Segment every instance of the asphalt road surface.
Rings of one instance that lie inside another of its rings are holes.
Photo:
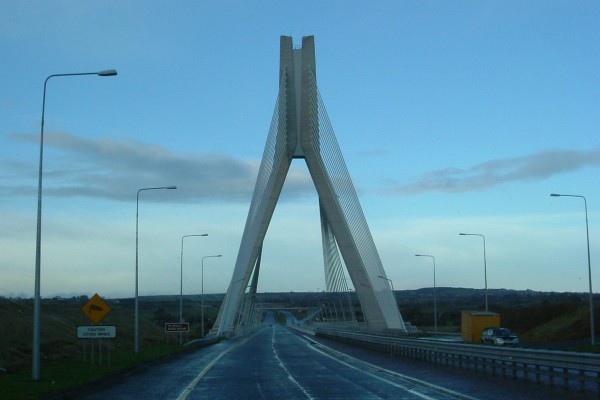
[[[402,399],[509,399],[513,400],[554,399],[577,399],[598,398],[598,393],[572,393],[542,385],[483,375],[420,362],[409,361],[346,346],[324,340],[316,340],[299,335],[278,324],[266,324],[263,328],[249,335],[226,341],[176,358],[168,362],[153,366],[107,383],[105,388],[77,398],[94,399],[179,399]]]

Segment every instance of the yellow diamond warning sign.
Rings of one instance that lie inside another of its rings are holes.
[[[96,293],[83,307],[82,310],[90,319],[93,323],[98,324],[111,310],[111,308],[105,300],[100,296]]]

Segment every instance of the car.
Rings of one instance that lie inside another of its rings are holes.
[[[506,328],[498,327],[494,327],[492,328],[486,328],[482,333],[481,337],[482,343],[487,344],[491,344],[499,346],[510,345],[516,345],[519,343],[519,339],[517,335],[513,333],[510,329]]]

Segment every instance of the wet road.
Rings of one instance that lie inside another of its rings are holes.
[[[89,399],[179,399],[414,399],[519,399],[588,398],[580,393],[576,394],[532,384],[433,367],[429,364],[403,360],[323,341],[317,342],[298,335],[279,325],[273,323],[250,335],[223,342],[122,378],[107,388],[83,398]]]
[[[226,399],[239,398],[262,399],[454,399],[459,397],[427,387],[421,386],[391,375],[347,357],[342,358],[337,354],[299,337],[283,327],[276,325],[269,329],[265,329],[248,339],[216,364],[195,384],[191,385],[188,399]]]

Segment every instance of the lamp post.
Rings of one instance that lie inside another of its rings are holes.
[[[432,255],[419,254],[415,254],[415,256],[420,257],[428,257],[432,258],[433,262],[433,272],[434,294],[434,332],[437,333],[437,306],[436,285],[436,274],[435,257]]]
[[[392,289],[392,293],[394,297],[395,300],[395,298],[394,289],[392,280],[383,276],[379,275],[378,277],[385,280],[389,281]]]
[[[42,191],[43,159],[44,127],[45,109],[46,91],[48,80],[54,77],[81,76],[82,75],[112,76],[117,75],[117,71],[112,69],[95,72],[75,73],[53,74],[48,76],[44,81],[42,111],[41,120],[40,143],[38,183],[37,221],[36,242],[36,254],[35,275],[34,298],[33,334],[32,355],[32,380],[40,380],[40,353],[41,343],[40,339],[41,299],[40,289],[41,271],[41,225],[42,203]]]
[[[135,353],[139,353],[140,349],[140,343],[139,320],[139,309],[138,286],[138,242],[139,244],[138,237],[139,229],[138,231],[139,209],[139,198],[140,192],[150,190],[173,190],[178,188],[175,186],[168,186],[164,187],[156,187],[142,188],[137,191],[136,200],[136,231],[135,266],[135,319],[134,323],[135,329]]]
[[[583,199],[584,203],[585,217],[586,227],[587,249],[588,270],[589,282],[589,304],[590,310],[591,340],[591,344],[594,345],[595,343],[595,336],[594,313],[592,283],[591,260],[590,254],[589,235],[588,219],[587,208],[587,202],[585,196],[580,195],[561,194],[553,193],[549,196],[556,197],[575,197]]]
[[[478,236],[482,238],[483,240],[483,247],[484,265],[484,269],[485,297],[485,311],[488,312],[488,295],[487,276],[486,255],[486,253],[485,236],[481,234],[469,233],[459,233],[459,235],[466,236]]]
[[[183,285],[183,248],[184,238],[189,237],[204,237],[209,235],[207,234],[194,234],[190,235],[183,235],[181,241],[180,267],[180,315],[179,322],[183,324],[183,289],[182,291]],[[182,344],[182,334],[180,334],[180,344]]]
[[[241,298],[240,306],[237,319],[236,326],[240,326],[241,321],[242,317],[245,313],[244,312],[244,304],[246,297],[246,290],[249,288],[251,288],[251,285],[247,285],[244,289],[244,292]]]
[[[202,257],[201,279],[201,336],[203,339],[204,335],[204,299],[203,280],[203,273],[204,259],[208,258],[221,257],[223,256],[220,254],[218,255],[211,255]]]

